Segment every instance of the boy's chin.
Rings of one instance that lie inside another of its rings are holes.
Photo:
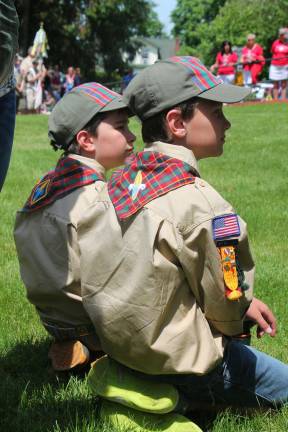
[[[135,156],[136,155],[132,152],[126,156],[122,164],[128,165],[131,164]]]
[[[222,143],[215,149],[215,153],[214,157],[218,157],[222,155],[224,150],[224,143]]]
[[[222,148],[219,148],[217,155],[217,156],[221,156],[223,154],[224,150],[223,146],[220,147]]]
[[[208,152],[208,151],[204,154],[203,154],[199,157],[195,158],[198,160],[210,158],[220,157],[223,153],[223,147],[215,149],[214,149]]]

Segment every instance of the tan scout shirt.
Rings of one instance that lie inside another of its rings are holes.
[[[203,179],[197,178],[194,184],[186,185],[155,199],[136,214],[120,224],[122,232],[121,239],[115,230],[113,238],[108,224],[102,227],[100,240],[97,244],[98,252],[108,244],[114,253],[102,254],[101,265],[92,267],[88,261],[97,259],[97,250],[90,250],[89,257],[84,256],[87,252],[86,242],[92,241],[81,236],[80,246],[85,264],[83,270],[83,297],[84,305],[97,329],[103,348],[110,356],[129,367],[150,374],[205,374],[216,366],[222,358],[225,339],[222,335],[233,335],[243,332],[242,320],[252,298],[254,265],[249,248],[245,223],[239,218],[241,233],[238,246],[239,260],[250,288],[239,301],[231,301],[226,298],[220,259],[212,234],[212,219],[216,216],[234,212],[233,208]],[[186,162],[198,170],[196,160],[191,152],[183,147],[157,142],[146,149],[160,152]],[[114,216],[110,203],[108,210],[112,221]],[[93,236],[99,238],[96,230]]]
[[[107,186],[103,181],[98,181],[90,185],[79,188],[48,206],[33,213],[17,212],[14,235],[18,254],[21,276],[26,288],[29,301],[35,305],[41,318],[57,324],[63,324],[72,326],[91,325],[91,322],[82,304],[81,283],[80,255],[77,230],[81,220],[90,207],[94,208],[94,216],[97,217],[97,208],[100,214],[103,209],[98,201],[99,192]],[[99,163],[92,159],[71,154],[69,157],[76,159],[93,168],[105,177],[105,170]]]

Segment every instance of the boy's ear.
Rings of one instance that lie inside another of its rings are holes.
[[[76,137],[78,144],[83,153],[95,153],[95,145],[93,141],[92,135],[88,132],[84,130],[80,130],[77,134]]]
[[[180,139],[185,137],[186,135],[186,130],[184,122],[181,113],[182,112],[178,109],[176,108],[169,111],[166,116],[166,120],[169,133],[171,134],[173,138],[177,138]]]

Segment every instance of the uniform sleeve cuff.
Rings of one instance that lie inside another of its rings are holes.
[[[243,321],[242,319],[237,321],[220,321],[210,320],[209,318],[209,323],[222,334],[228,336],[232,336],[237,335],[243,333]]]

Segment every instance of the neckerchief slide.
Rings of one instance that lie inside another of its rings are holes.
[[[187,163],[172,157],[157,152],[149,151],[144,151],[132,156],[131,163],[122,169],[115,172],[108,183],[108,189],[109,195],[119,219],[125,219],[134,214],[148,203],[156,198],[185,185],[195,183],[195,177],[199,177],[198,172]]]

